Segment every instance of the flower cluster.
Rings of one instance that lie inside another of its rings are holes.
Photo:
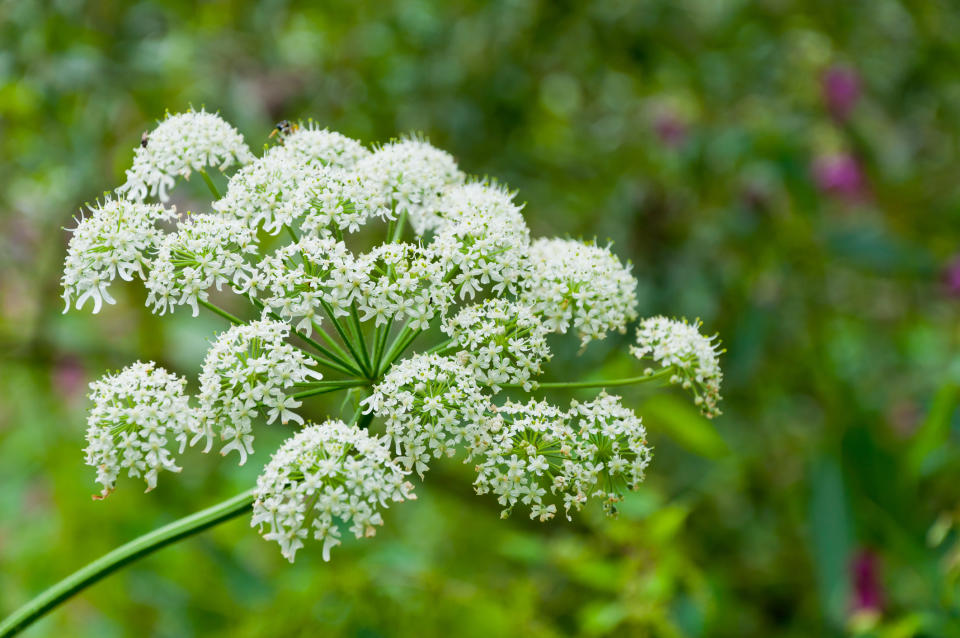
[[[501,516],[507,517],[518,503],[531,507],[529,517],[543,521],[553,518],[560,503],[570,518],[570,510],[579,511],[590,497],[598,498],[609,515],[615,513],[614,505],[622,498],[622,489],[637,489],[652,455],[640,419],[621,404],[619,397],[602,393],[596,400],[584,403],[574,402],[566,412],[544,402],[531,401],[525,404],[509,402],[498,408],[493,408],[478,427],[479,433],[472,453],[478,475],[475,481],[477,494],[493,493],[504,508]]]
[[[438,203],[446,188],[465,181],[452,156],[419,139],[403,139],[383,146],[356,164],[356,171],[367,184],[388,203],[397,216],[406,215],[415,231],[419,236],[435,227],[440,219],[437,213]]]
[[[538,239],[532,243],[529,253],[532,271],[528,278],[529,288],[521,297],[543,316],[544,321],[552,330],[565,333],[572,323],[585,347],[592,339],[602,339],[609,330],[625,331],[627,322],[636,318],[636,280],[607,247],[602,247],[573,240],[555,239]]]
[[[212,166],[224,171],[235,163],[246,164],[254,159],[241,134],[216,114],[191,110],[184,113],[169,115],[147,136],[136,150],[132,167],[126,171],[127,182],[116,191],[134,201],[142,201],[148,197],[155,197],[164,202],[169,198],[168,191],[173,187],[178,176],[188,179],[193,171],[202,171]]]
[[[703,414],[709,418],[719,415],[720,387],[722,380],[722,374],[719,364],[719,351],[714,337],[705,337],[699,333],[700,322],[690,323],[659,316],[643,320],[637,330],[637,345],[631,347],[631,353],[640,360],[650,359],[664,370],[673,372],[669,381],[692,391]],[[646,368],[645,373],[649,375],[655,374],[653,368]]]
[[[101,494],[94,499],[102,499],[113,491],[117,479],[124,470],[131,477],[143,477],[149,491],[156,487],[159,472],[163,470],[178,472],[182,469],[176,465],[169,447],[171,442],[178,441],[182,453],[194,416],[184,392],[185,380],[156,366],[153,362],[145,363],[138,361],[116,374],[108,374],[91,384],[90,398],[93,404],[88,417],[86,463],[97,470],[96,481],[103,486]]]
[[[323,378],[320,373],[312,369],[312,363],[304,353],[285,341],[290,331],[288,324],[270,319],[263,319],[244,325],[234,326],[217,338],[208,352],[201,371],[198,418],[191,445],[206,438],[206,452],[211,448],[215,435],[227,443],[221,448],[222,456],[237,450],[242,465],[253,451],[252,421],[265,410],[268,425],[279,419],[284,425],[291,420],[303,424],[303,419],[293,410],[301,405],[288,391],[292,386]]]
[[[294,131],[284,136],[281,149],[297,163],[311,165],[328,166],[343,169],[353,169],[360,160],[370,155],[370,151],[357,141],[333,131],[318,128],[312,121],[305,125],[301,125]]]
[[[64,289],[63,298],[66,304],[65,312],[70,309],[72,298],[76,297],[76,309],[81,309],[88,298],[93,300],[93,313],[98,313],[104,301],[110,304],[115,303],[107,288],[116,276],[130,282],[135,274],[143,279],[145,266],[149,261],[149,251],[157,245],[163,236],[156,223],[176,220],[176,211],[156,204],[144,204],[121,199],[108,199],[103,203],[90,208],[90,216],[79,220],[70,240],[61,283]]]
[[[86,453],[106,496],[121,473],[143,477],[152,489],[160,470],[179,471],[167,444],[219,446],[222,456],[236,451],[242,465],[252,453],[256,424],[293,423],[300,427],[273,457],[258,480],[253,522],[291,561],[309,535],[322,541],[325,560],[346,526],[356,537],[372,535],[387,504],[414,498],[406,476],[414,471],[422,478],[434,460],[461,452],[476,468],[476,492],[495,494],[507,515],[517,506],[529,507],[531,518],[547,521],[562,509],[568,517],[594,498],[611,514],[622,493],[641,482],[651,455],[641,420],[616,397],[605,394],[563,410],[542,400],[516,400],[513,393],[606,385],[574,381],[537,382],[551,356],[550,333],[575,334],[582,347],[614,330],[622,333],[637,316],[636,279],[608,247],[571,239],[534,239],[512,192],[494,182],[466,177],[449,154],[413,137],[369,150],[358,142],[314,125],[278,125],[279,141],[255,159],[236,130],[214,114],[192,111],[167,117],[139,147],[120,197],[95,206],[73,231],[62,278],[66,307],[114,303],[107,289],[116,280],[143,279],[149,307],[161,315],[187,304],[196,316],[202,306],[235,324],[215,338],[205,357],[193,406],[181,378],[141,362],[94,383]],[[721,377],[717,346],[691,325],[658,317],[641,322],[632,354],[652,364],[643,375],[607,381],[621,385],[667,378],[690,389],[705,415],[716,415]],[[178,218],[174,210],[144,199],[166,200],[177,179],[213,166],[232,171],[223,196],[204,173],[213,196],[210,211]],[[305,423],[302,401],[315,395],[348,390],[364,395],[349,422]],[[209,296],[212,289],[235,293],[240,310],[219,308]],[[375,233],[379,224],[382,244],[355,246]]]
[[[179,225],[178,231],[164,237],[152,262],[150,271],[145,283],[148,293],[147,303],[159,314],[174,310],[177,305],[190,304],[195,317],[199,312],[198,301],[208,299],[208,289],[214,286],[220,290],[224,284],[237,284],[252,269],[243,258],[245,254],[255,253],[257,249],[255,232],[239,221],[221,219],[212,215],[194,215]]]
[[[432,457],[453,456],[457,444],[464,440],[464,428],[479,420],[487,402],[475,380],[468,371],[450,358],[434,354],[414,356],[397,363],[375,388],[373,393],[365,402],[366,410],[385,420],[387,433],[395,443],[400,461],[406,470],[414,469],[422,478]]]
[[[523,218],[520,208],[513,203],[511,194],[499,187],[482,182],[475,182],[449,189],[437,203],[439,226],[430,248],[451,273],[451,282],[457,289],[459,298],[472,297],[486,286],[495,294],[517,293],[527,272],[527,256],[530,244],[529,230]]]
[[[519,385],[529,392],[535,385],[531,377],[541,374],[541,364],[551,357],[546,338],[548,331],[538,317],[527,306],[502,299],[491,299],[478,304],[465,307],[458,314],[444,322],[443,329],[461,349],[458,355],[459,360],[478,383],[492,387],[496,393],[502,384]]]
[[[283,318],[291,321],[298,318],[297,329],[310,335],[324,313],[335,319],[355,311],[361,315],[360,321],[374,320],[377,327],[392,321],[408,320],[412,330],[425,330],[438,311],[442,311],[449,302],[451,286],[443,281],[441,269],[425,250],[413,245],[398,243],[381,245],[369,253],[356,256],[340,241],[328,236],[319,238],[305,235],[296,242],[283,247],[262,260],[253,276],[245,283],[246,289]]]
[[[321,425],[309,424],[291,438],[275,453],[257,481],[251,525],[259,528],[265,539],[279,542],[283,556],[292,562],[312,527],[314,539],[323,542],[323,559],[328,562],[331,548],[340,544],[340,525],[345,525],[358,538],[375,536],[376,527],[383,523],[379,510],[393,503],[415,498],[413,487],[391,457],[387,438],[370,436],[366,431],[337,421],[329,421]]]

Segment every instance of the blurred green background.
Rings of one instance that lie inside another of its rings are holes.
[[[0,0],[0,615],[109,548],[248,487],[282,432],[274,427],[258,439],[258,456],[243,468],[192,452],[178,475],[147,496],[130,480],[106,502],[92,502],[93,474],[82,462],[86,382],[139,358],[152,358],[190,377],[196,375],[208,337],[223,326],[215,316],[152,318],[134,285],[99,315],[62,314],[58,281],[70,222],[82,204],[119,185],[142,133],[165,113],[193,105],[221,111],[258,148],[278,118],[308,118],[369,143],[416,130],[455,155],[465,171],[494,176],[519,190],[533,233],[610,238],[641,281],[641,313],[697,316],[726,343],[724,416],[708,424],[680,396],[622,392],[644,418],[656,453],[647,481],[612,522],[593,509],[574,522],[500,521],[493,499],[473,497],[467,469],[454,462],[430,474],[416,502],[392,508],[375,540],[345,543],[326,564],[312,546],[291,566],[241,518],[160,552],[95,586],[32,628],[27,636],[857,636],[960,636],[960,537],[955,528],[960,468],[958,327],[960,187],[960,6],[942,1],[735,0],[423,2],[109,2]],[[556,355],[550,374],[609,376],[636,369],[626,353],[629,337],[612,336],[576,357],[576,340]],[[190,208],[191,182],[178,203]]]

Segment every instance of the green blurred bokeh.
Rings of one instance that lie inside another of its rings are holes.
[[[248,487],[282,432],[264,431],[255,460],[242,468],[191,452],[182,472],[144,496],[131,481],[105,502],[92,502],[93,476],[82,460],[86,382],[136,359],[153,359],[192,377],[210,336],[224,327],[214,316],[153,318],[143,306],[143,292],[132,286],[99,315],[61,313],[59,274],[71,219],[82,205],[120,184],[141,133],[165,112],[196,106],[220,111],[257,148],[278,118],[308,118],[369,143],[417,130],[455,155],[464,171],[496,177],[519,190],[533,233],[610,238],[641,281],[641,313],[696,316],[725,340],[725,415],[708,424],[677,396],[622,392],[644,418],[656,453],[645,487],[629,497],[615,522],[592,510],[573,523],[499,519],[495,501],[472,495],[468,469],[454,462],[429,475],[415,502],[392,508],[375,540],[346,543],[328,564],[310,547],[291,566],[240,519],[161,551],[85,592],[24,634],[30,636],[777,636],[860,635],[887,638],[960,635],[960,537],[954,527],[960,473],[957,324],[960,263],[951,267],[960,219],[960,7],[939,1],[713,0],[554,2],[119,2],[0,0],[0,616],[84,563],[122,542]],[[575,341],[555,355],[550,374],[609,376],[633,371],[625,337],[614,335],[577,356]],[[835,71],[860,93],[838,107],[826,80]]]

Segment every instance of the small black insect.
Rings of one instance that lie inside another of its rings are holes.
[[[148,144],[149,139],[149,135],[146,131],[142,133],[141,141],[140,143],[141,147],[146,148]]]
[[[277,123],[269,136],[271,138],[278,133],[281,139],[299,129],[298,125],[290,122],[289,120],[284,119]]]

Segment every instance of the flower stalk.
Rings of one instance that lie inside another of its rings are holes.
[[[88,564],[62,580],[23,605],[0,623],[0,638],[5,638],[15,635],[29,626],[53,608],[117,570],[168,545],[249,512],[254,500],[254,490],[251,489],[215,505],[173,522],[141,536],[117,548]]]

